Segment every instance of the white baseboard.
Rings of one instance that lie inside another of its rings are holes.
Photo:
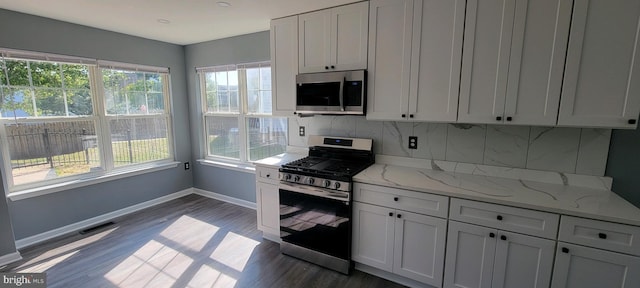
[[[398,275],[385,271],[363,264],[355,262],[355,269],[360,271],[386,279],[390,281],[398,283],[409,287],[416,288],[436,288],[432,286],[424,283],[423,283]]]
[[[34,245],[53,238],[77,231],[99,224],[103,223],[115,218],[119,217],[147,208],[185,196],[194,193],[193,188],[189,188],[184,190],[144,202],[118,210],[78,222],[55,229],[32,236],[17,240],[15,243],[18,250],[28,246]]]
[[[19,252],[17,251],[13,253],[12,253],[2,256],[0,256],[0,267],[11,263],[17,261],[21,260],[22,258]]]
[[[195,188],[191,188],[193,189],[193,193],[199,195],[210,198],[226,202],[247,208],[255,210],[257,209],[256,203],[236,198],[221,194],[201,189]]]

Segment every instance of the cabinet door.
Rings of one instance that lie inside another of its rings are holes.
[[[395,240],[393,272],[411,279],[441,288],[444,263],[444,255],[446,236],[446,231],[447,221],[443,219],[397,210],[395,229]]]
[[[278,236],[279,234],[279,194],[278,186],[257,181],[256,186],[257,217],[258,216],[257,223],[258,229],[273,236]]]
[[[528,125],[556,125],[562,81],[571,15],[572,0],[549,0],[545,1],[533,0],[516,0],[515,15],[509,61],[508,79],[504,119],[508,123]]]
[[[559,242],[554,267],[552,288],[599,288],[603,287],[612,288],[637,288],[640,284],[640,257],[636,257],[618,253]]]
[[[458,122],[475,123],[501,123],[503,118],[509,63],[509,56],[515,7],[515,0],[468,0],[467,3],[463,49],[465,52],[463,56],[458,118]]]
[[[294,116],[296,89],[295,78],[298,73],[298,15],[289,17],[272,20],[270,27],[271,60],[272,96],[272,114],[279,116]]]
[[[491,235],[496,236],[497,230],[453,221],[449,221],[446,256],[445,261],[445,274],[443,287],[491,288],[496,241]]]
[[[359,3],[337,7],[332,9],[331,18],[331,52],[331,60],[330,64],[335,66],[334,70],[347,70],[366,69],[367,65],[368,25],[368,12],[369,2],[361,2]]]
[[[368,73],[367,120],[398,120],[407,119],[409,90],[411,70],[412,27],[413,19],[414,0],[371,0],[370,8]]]
[[[498,234],[493,278],[492,279],[492,288],[507,288],[511,287],[530,288],[548,288],[551,282],[551,277],[555,248],[555,241],[514,233],[499,231]]]
[[[413,120],[424,121],[438,121],[455,122],[457,118],[462,50],[463,32],[464,28],[465,0],[425,0],[416,2],[415,10],[418,12],[414,21],[414,32],[418,37],[414,37],[414,48],[419,54],[419,65],[413,65],[418,67],[417,84],[417,92],[410,93],[409,108],[409,115],[414,115]]]
[[[352,256],[353,260],[358,262],[390,272],[393,270],[393,251],[395,211],[392,209],[357,202],[353,202],[353,235]]]
[[[628,128],[635,129],[640,109],[640,49],[638,40],[640,28],[640,0],[576,0],[574,4],[562,93],[558,125]]]
[[[322,72],[328,70],[327,65],[329,65],[331,56],[331,43],[330,39],[331,21],[331,10],[329,9],[298,15],[299,31],[299,73]]]

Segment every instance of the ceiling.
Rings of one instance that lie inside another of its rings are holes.
[[[270,19],[361,1],[362,0],[57,0],[53,1],[33,0],[0,0],[0,8],[59,20],[170,43],[185,45],[250,33],[268,30]],[[232,5],[226,7],[219,5],[221,1]]]

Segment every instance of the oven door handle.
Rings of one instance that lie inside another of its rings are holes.
[[[350,193],[341,191],[335,191],[324,189],[308,186],[304,186],[292,184],[285,182],[279,182],[279,188],[282,189],[294,192],[299,193],[316,196],[323,198],[331,199],[341,201],[348,205],[349,205],[350,201]]]

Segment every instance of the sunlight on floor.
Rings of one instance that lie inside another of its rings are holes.
[[[191,264],[194,261],[189,257],[152,239],[132,255],[126,259],[105,275],[106,279],[121,287],[143,287],[149,285],[149,287],[170,287],[184,272]]]
[[[39,272],[44,272],[48,269],[65,260],[81,250],[82,247],[89,245],[105,237],[117,229],[117,227],[92,235],[88,237],[45,252],[33,259],[21,265],[16,269],[22,273]]]
[[[223,235],[216,235],[220,228],[188,216],[182,216],[144,245],[104,275],[105,278],[118,287],[170,287],[175,284],[184,285],[175,282],[188,283],[189,287],[197,288],[204,287],[234,287],[251,256],[255,248],[260,242],[233,232],[228,232]]]
[[[198,271],[192,278],[187,287],[195,288],[210,287],[234,287],[237,281],[237,280],[232,277],[222,273],[219,271],[206,265],[202,265]]]
[[[219,228],[210,224],[198,220],[188,216],[182,216],[160,233],[160,235],[194,251],[201,251],[205,244],[207,244],[214,235],[218,232]]]
[[[229,232],[211,255],[211,258],[219,262],[240,272],[242,272],[255,248],[260,242],[254,240],[232,232]]]

